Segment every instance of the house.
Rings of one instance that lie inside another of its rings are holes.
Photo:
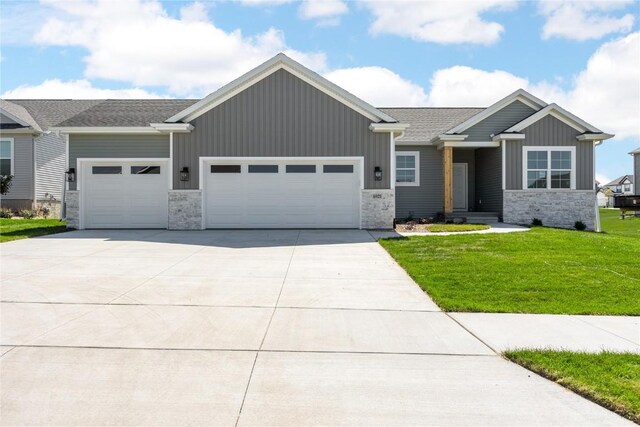
[[[633,187],[636,195],[640,195],[640,147],[631,152],[630,155],[632,155],[634,159],[634,164]]]
[[[49,128],[100,102],[83,100],[22,100],[12,101],[0,100],[0,175],[13,175],[11,188],[7,195],[0,196],[0,206],[14,210],[25,209],[36,209],[42,206],[49,208],[53,217],[59,217],[61,201],[63,200],[64,173],[66,165],[65,152],[65,136],[58,133],[50,132]]]
[[[634,185],[634,175],[624,175],[602,186],[601,189],[607,193],[608,197],[608,206],[614,206],[614,197],[618,196],[633,195],[635,190]]]
[[[596,204],[594,183],[595,145],[612,137],[555,104],[548,104],[521,89],[486,108],[376,108],[284,55],[280,54],[200,100],[104,100],[48,128],[65,137],[67,183],[65,211],[69,228],[161,228],[189,230],[211,228],[391,228],[394,218],[434,216],[439,213],[449,216],[475,212],[493,213],[510,223],[529,224],[534,216],[550,226],[572,227],[578,219],[594,229]]]

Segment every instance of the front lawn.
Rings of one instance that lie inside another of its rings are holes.
[[[5,242],[20,239],[52,234],[66,231],[66,223],[57,219],[0,219],[0,242]]]
[[[506,352],[505,356],[513,361],[582,395],[593,401],[640,424],[640,355],[607,353],[592,354],[557,351],[519,350]]]
[[[441,224],[437,223],[431,224],[425,224],[407,223],[405,224],[396,224],[396,231],[405,232],[430,232],[434,233],[449,232],[462,232],[484,230],[492,228],[486,224]]]
[[[620,209],[608,209],[600,208],[601,225],[602,231],[611,234],[619,235],[623,236],[640,238],[640,217],[633,217],[627,216],[624,220],[620,219]]]
[[[616,235],[536,227],[526,232],[499,234],[477,234],[444,236],[437,239],[421,236],[392,239],[381,239],[380,243],[433,299],[439,306],[448,311],[590,314],[639,315],[640,308],[640,240]]]

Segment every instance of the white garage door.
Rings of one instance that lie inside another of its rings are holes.
[[[207,228],[359,228],[360,165],[358,161],[328,161],[304,159],[300,160],[265,160],[210,162],[204,164],[205,218]]]
[[[166,160],[144,159],[133,161],[84,161],[80,159],[82,175],[80,179],[81,190],[82,228],[166,228],[168,220],[168,166]]]

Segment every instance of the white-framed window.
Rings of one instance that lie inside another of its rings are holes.
[[[420,157],[418,151],[398,151],[396,154],[396,186],[419,186],[420,184],[419,169],[420,171],[419,163]]]
[[[575,189],[576,173],[576,154],[575,147],[571,146],[556,147],[536,146],[527,146],[523,148],[523,189],[550,189],[554,190],[571,189]]]
[[[624,192],[630,192],[631,190],[631,185],[629,184],[624,184]]]
[[[0,175],[14,175],[13,164],[14,142],[13,138],[0,138]]]

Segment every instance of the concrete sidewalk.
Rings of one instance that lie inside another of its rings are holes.
[[[124,231],[80,231],[2,244],[0,262],[1,320],[0,401],[3,425],[512,425],[625,425],[631,422],[502,358],[437,307],[367,232],[352,230],[252,230],[180,232],[128,230]]]
[[[449,315],[496,352],[521,348],[542,348],[589,352],[600,352],[604,351],[640,353],[640,316],[605,316],[491,313],[449,313]]]

